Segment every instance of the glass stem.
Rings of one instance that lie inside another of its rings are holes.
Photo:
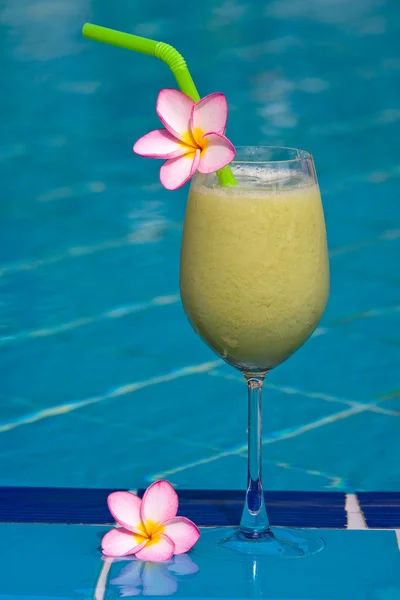
[[[269,532],[270,526],[265,506],[262,485],[262,389],[264,377],[245,376],[248,388],[248,485],[245,503],[240,525],[239,532],[245,536],[253,539],[261,537]]]

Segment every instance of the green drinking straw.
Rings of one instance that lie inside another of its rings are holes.
[[[88,23],[86,23],[82,29],[83,36],[90,39],[131,50],[159,58],[169,66],[176,80],[181,91],[188,95],[196,102],[200,100],[200,96],[196,88],[185,61],[181,54],[172,46],[163,42],[159,42],[149,39]],[[235,178],[229,166],[228,165],[216,172],[221,185],[237,185]]]

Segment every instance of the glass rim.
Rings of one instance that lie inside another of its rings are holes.
[[[241,151],[254,150],[255,157],[257,155],[257,151],[262,152],[267,150],[272,151],[283,151],[294,152],[299,155],[293,158],[274,160],[266,160],[258,159],[249,155],[247,159],[244,157],[236,161],[236,155],[231,164],[235,165],[252,163],[263,164],[286,164],[307,161],[313,161],[313,157],[310,151],[287,146],[276,146],[272,145],[266,146],[235,146],[236,154]]]

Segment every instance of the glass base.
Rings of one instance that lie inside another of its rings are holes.
[[[315,533],[304,529],[272,528],[263,536],[256,539],[244,536],[237,528],[225,527],[201,529],[201,537],[192,552],[196,554],[222,560],[235,561],[251,561],[257,558],[299,558],[318,553],[325,547],[325,542]]]

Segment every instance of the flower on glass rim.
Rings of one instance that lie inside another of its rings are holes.
[[[184,185],[194,174],[197,170],[201,173],[206,174],[214,172],[228,165],[233,159],[235,155],[235,147],[224,135],[227,118],[227,103],[225,95],[221,93],[213,93],[196,102],[179,90],[173,89],[162,89],[158,96],[156,106],[156,111],[165,128],[152,131],[139,139],[133,147],[135,153],[142,156],[153,158],[167,159],[160,169],[160,181],[168,190],[174,190]]]
[[[110,512],[120,527],[114,529],[106,533],[102,540],[102,551],[105,556],[120,557],[135,554],[137,558],[146,561],[167,561],[175,554],[182,554],[190,550],[200,537],[200,532],[196,525],[188,519],[183,517],[176,517],[178,506],[178,498],[177,494],[169,482],[161,480],[151,484],[144,494],[142,499],[130,492],[124,491],[114,492],[109,495],[107,501]]]

